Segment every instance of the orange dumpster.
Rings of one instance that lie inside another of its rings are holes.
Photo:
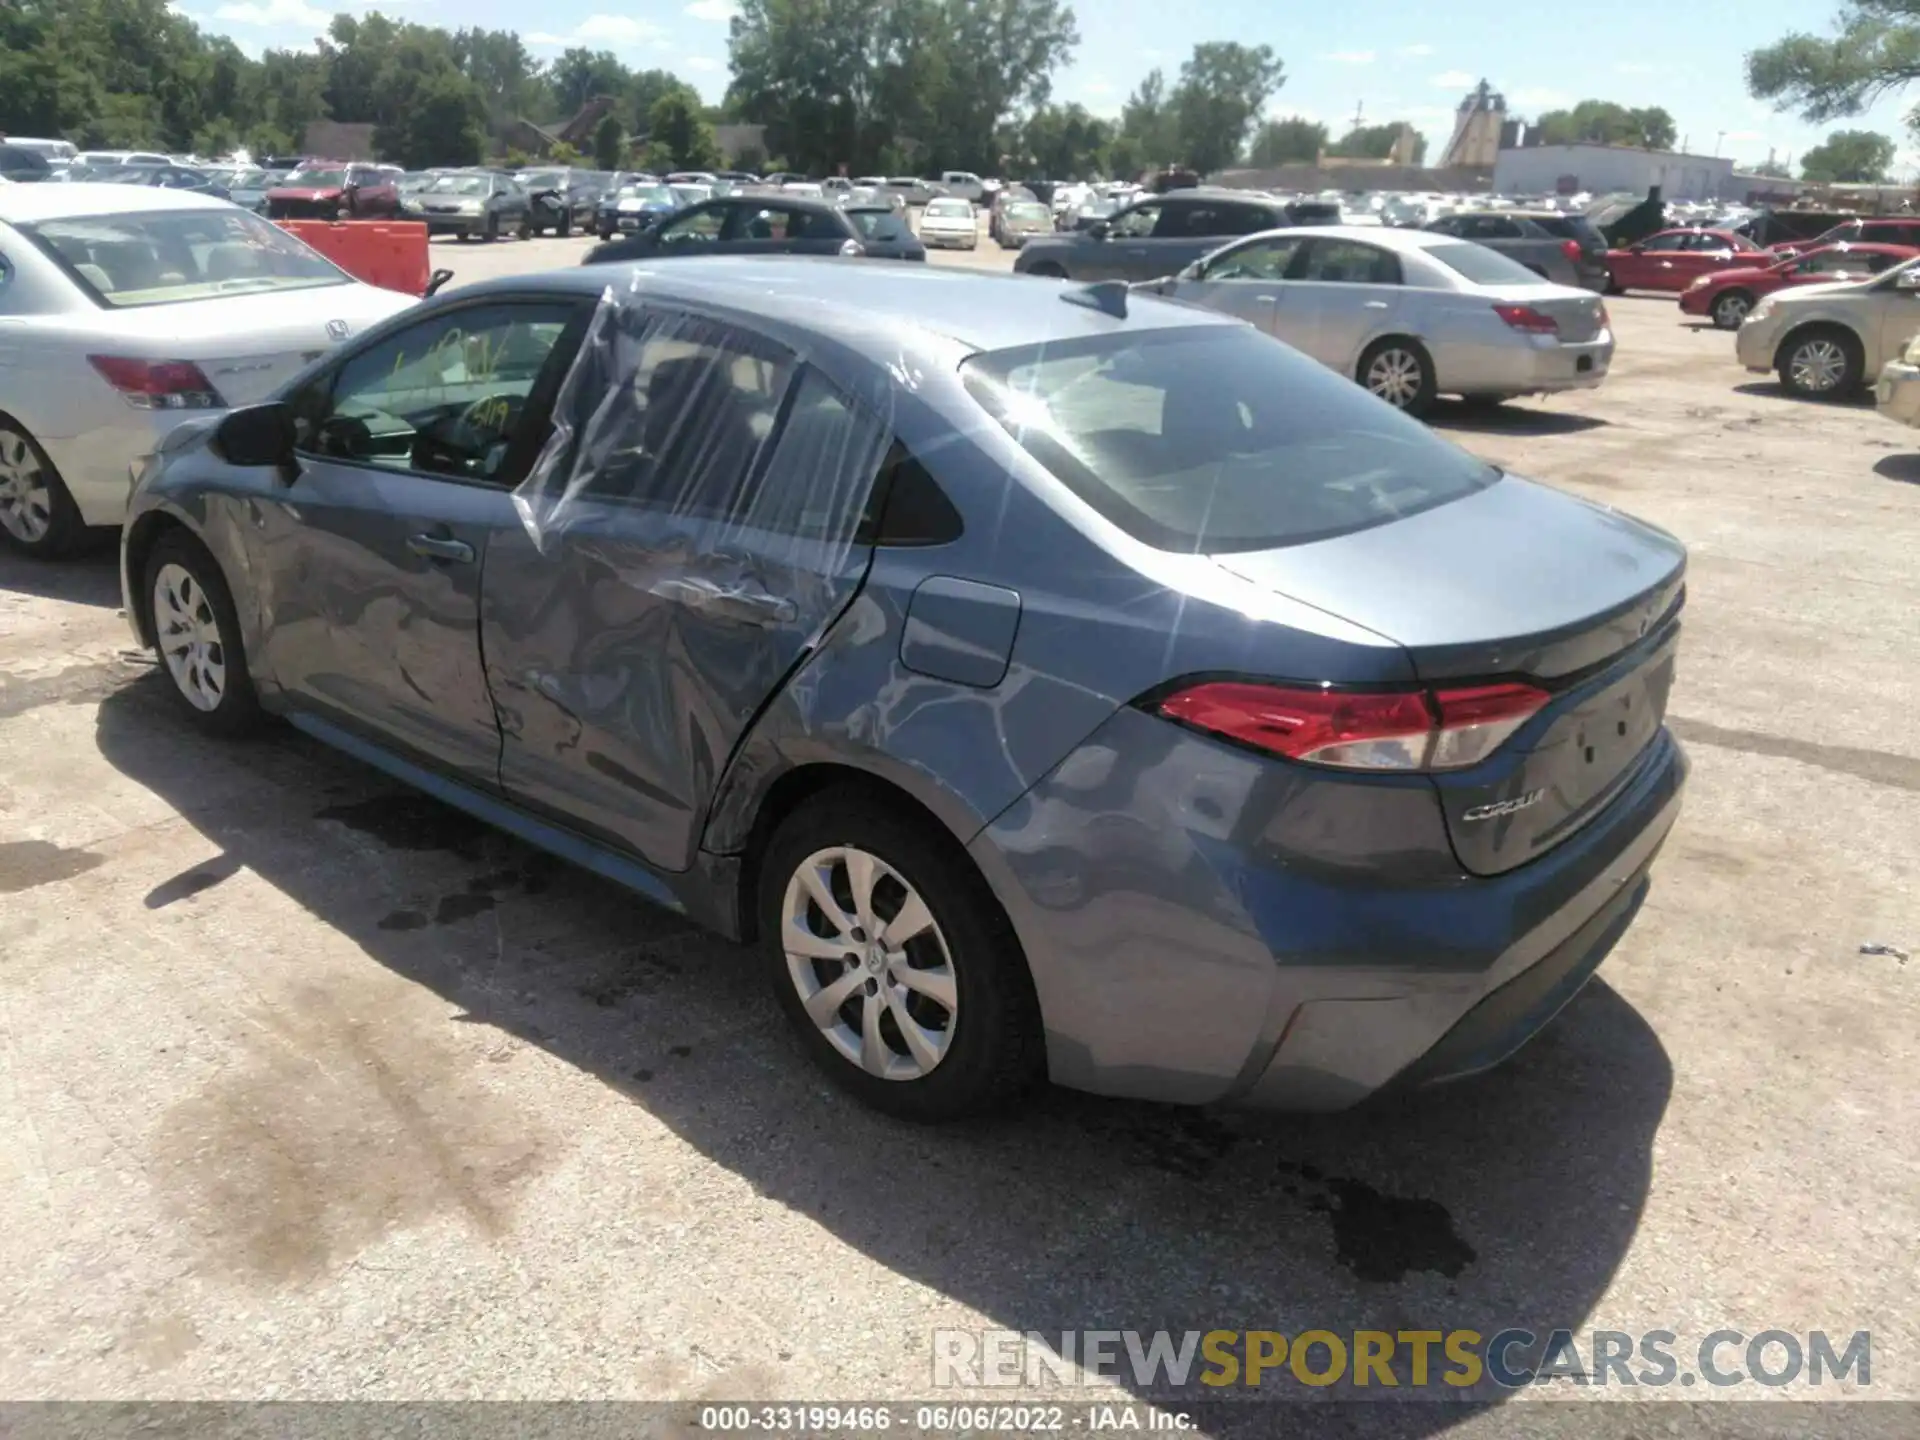
[[[274,222],[359,280],[380,287],[417,296],[427,293],[430,277],[427,227],[424,223],[401,221],[348,221],[282,220]]]

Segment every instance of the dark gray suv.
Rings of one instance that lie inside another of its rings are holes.
[[[1090,281],[1118,279],[1133,282],[1165,277],[1176,273],[1233,238],[1296,224],[1289,205],[1279,200],[1232,191],[1190,189],[1144,198],[1081,231],[1030,240],[1015,260],[1016,273]]]
[[[1607,243],[1600,231],[1585,218],[1551,211],[1505,211],[1457,213],[1428,223],[1426,230],[1470,240],[1498,251],[1552,282],[1602,292],[1608,288]]]

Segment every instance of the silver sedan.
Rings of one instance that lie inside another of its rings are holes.
[[[1442,394],[1495,403],[1522,395],[1595,387],[1606,377],[1614,346],[1604,301],[1590,292],[1547,282],[1515,261],[1472,242],[1435,234],[1368,227],[1317,227],[1266,232],[1235,241],[1173,276],[1137,287],[1188,303],[1241,316],[1404,410],[1418,414]]]

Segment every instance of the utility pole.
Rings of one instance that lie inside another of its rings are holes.
[[[1364,106],[1363,102],[1356,102],[1356,110],[1353,119],[1351,129],[1356,132],[1361,129],[1363,122]]]
[[[1715,149],[1713,153],[1716,158],[1719,157],[1722,144],[1728,132],[1722,130],[1717,133]]]

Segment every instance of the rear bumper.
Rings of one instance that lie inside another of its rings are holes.
[[[96,425],[70,438],[36,436],[65,483],[85,523],[90,526],[118,526],[124,522],[133,485],[164,437],[181,424],[222,412],[203,410],[147,411],[127,406],[116,397],[102,404]]]
[[[1595,970],[1632,920],[1651,864],[1677,817],[1688,763],[1670,732],[1660,730],[1611,804],[1576,834],[1534,862],[1490,878],[1461,874],[1425,782],[1329,779],[1274,765],[1130,711],[1115,716],[1063,765],[975,839],[970,848],[1020,934],[1041,1003],[1052,1079],[1069,1087],[1136,1098],[1308,1110],[1343,1110],[1392,1083],[1428,1083],[1495,1065],[1543,1027]]]
[[[1603,294],[1608,289],[1610,281],[1610,272],[1604,259],[1595,259],[1578,261],[1574,267],[1577,286]]]
[[[1452,394],[1535,394],[1594,388],[1605,380],[1614,350],[1612,332],[1604,330],[1594,340],[1576,343],[1564,342],[1548,337],[1515,337],[1513,342],[1494,345],[1475,345],[1442,352],[1438,357],[1440,392]]]

